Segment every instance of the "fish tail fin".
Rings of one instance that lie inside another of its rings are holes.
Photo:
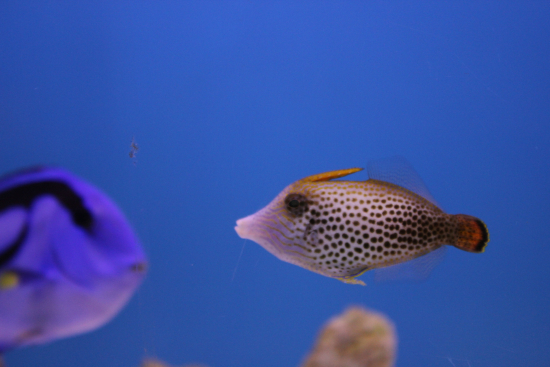
[[[487,227],[484,222],[477,218],[472,216],[461,214],[454,215],[454,216],[458,222],[458,238],[454,246],[462,250],[470,252],[479,253],[483,253],[489,241],[489,233]]]

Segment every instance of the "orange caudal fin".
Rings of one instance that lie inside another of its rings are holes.
[[[479,253],[484,252],[486,246],[489,241],[489,233],[487,227],[484,222],[477,218],[472,216],[462,214],[458,214],[454,216],[458,221],[458,238],[454,246],[462,250],[470,252]]]

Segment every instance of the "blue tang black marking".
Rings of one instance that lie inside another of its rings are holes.
[[[56,168],[38,168],[13,174],[0,179],[0,353],[16,347],[42,343],[92,330],[106,323],[120,311],[142,281],[146,271],[146,258],[137,238],[123,214],[109,198],[96,188],[64,170]]]

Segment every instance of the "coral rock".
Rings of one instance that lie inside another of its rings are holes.
[[[394,367],[396,346],[397,343],[393,324],[384,316],[358,307],[350,307],[341,315],[330,320],[321,332],[315,347],[301,367]]]

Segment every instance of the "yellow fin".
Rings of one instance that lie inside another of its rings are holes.
[[[16,287],[19,283],[19,277],[15,272],[11,271],[7,271],[7,272],[0,274],[0,290],[7,290]]]
[[[353,278],[335,278],[347,284],[354,284],[366,286],[366,285],[363,281]]]
[[[363,170],[363,168],[351,168],[349,169],[345,169],[333,171],[326,172],[314,175],[309,176],[301,180],[302,181],[308,182],[327,181],[333,179],[340,178],[357,172]]]

